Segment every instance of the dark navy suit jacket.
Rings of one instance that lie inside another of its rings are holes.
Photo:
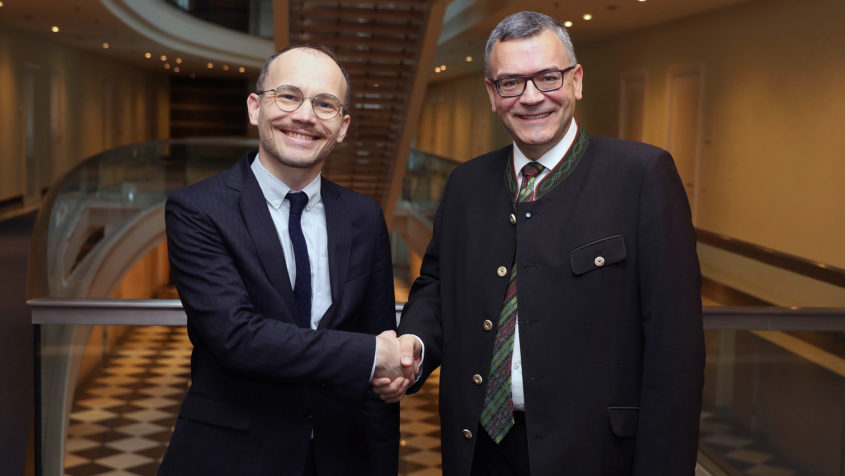
[[[279,239],[263,195],[249,166],[256,156],[253,152],[224,173],[170,194],[166,207],[167,242],[173,278],[188,317],[188,333],[192,343],[191,386],[183,403],[167,453],[159,471],[159,475],[301,475],[312,441],[319,475],[397,475],[398,405],[387,405],[374,395],[369,384],[375,349],[374,334],[395,327],[392,269],[386,224],[377,202],[322,179],[321,192],[326,215],[332,303],[316,330],[297,328],[297,311]]]

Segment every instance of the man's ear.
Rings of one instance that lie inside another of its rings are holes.
[[[351,121],[351,116],[348,114],[344,114],[339,132],[336,141],[337,143],[341,143],[344,139],[347,133],[348,128]]]
[[[247,99],[247,104],[249,120],[251,125],[256,126],[258,125],[259,112],[261,100],[261,97],[254,93],[251,93]]]
[[[577,64],[573,72],[573,77],[574,95],[576,100],[579,101],[582,99],[582,91],[583,69],[581,65]]]
[[[487,78],[484,79],[490,102],[492,112],[497,112],[496,107],[496,98],[498,95],[495,84]]]

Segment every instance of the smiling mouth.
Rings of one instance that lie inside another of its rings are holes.
[[[541,119],[546,117],[550,115],[551,113],[552,112],[548,112],[546,113],[530,115],[521,115],[519,116],[523,119]]]
[[[307,140],[317,140],[319,137],[311,135],[296,132],[287,130],[282,130],[283,133],[288,136],[296,139]]]

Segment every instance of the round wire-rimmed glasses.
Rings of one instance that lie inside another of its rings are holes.
[[[282,85],[274,89],[260,91],[256,91],[257,94],[271,94],[277,107],[284,112],[294,112],[300,108],[305,99],[310,99],[314,114],[319,118],[325,120],[330,120],[334,118],[345,109],[340,99],[333,95],[326,93],[322,93],[311,97],[305,96],[299,88],[289,85]]]

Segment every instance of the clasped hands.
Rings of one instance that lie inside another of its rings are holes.
[[[391,329],[376,336],[377,342],[376,365],[372,383],[374,392],[384,401],[390,403],[399,402],[404,396],[409,386],[416,381],[419,370],[422,349],[419,341],[414,337],[410,335],[397,336]]]

